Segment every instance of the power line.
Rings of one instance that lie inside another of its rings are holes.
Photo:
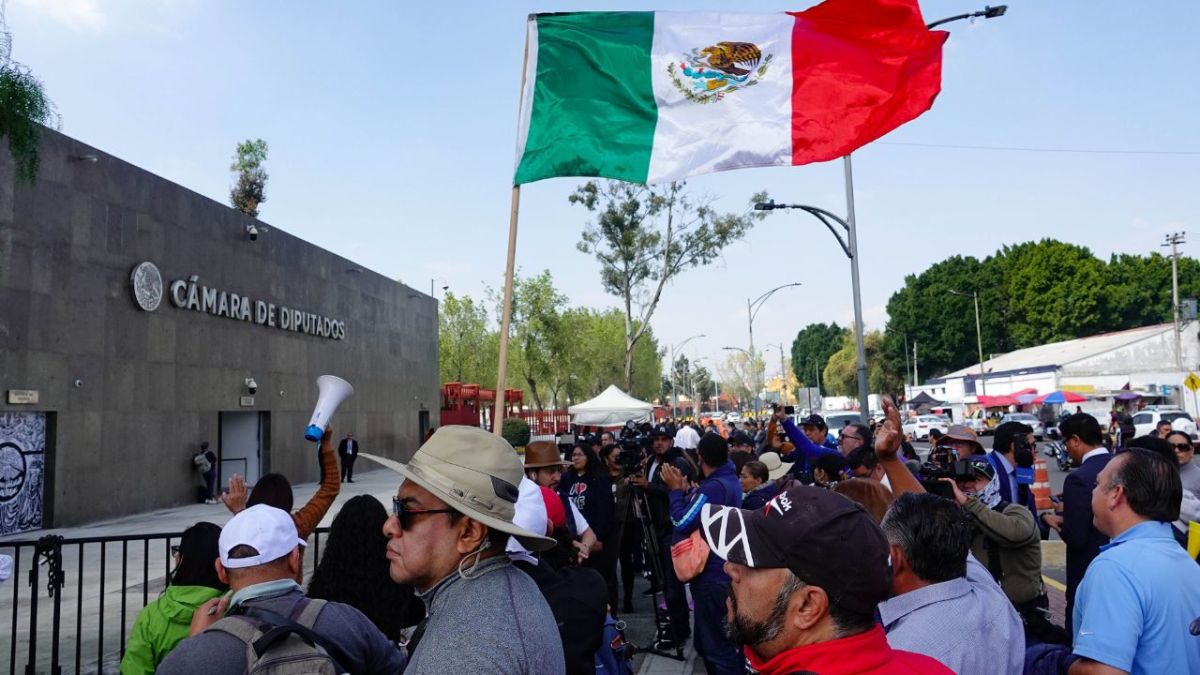
[[[968,145],[925,143],[879,141],[874,144],[911,147],[997,151],[1056,153],[1133,155],[1199,156],[1200,151],[1184,150],[1177,151],[1163,150],[1134,150],[1112,149],[1078,148],[1064,148],[1008,146]]]

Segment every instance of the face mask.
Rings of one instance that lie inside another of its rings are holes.
[[[977,492],[969,491],[965,491],[966,494],[974,496],[981,502],[990,508],[993,508],[999,504],[1001,500],[998,477],[993,476],[989,483],[981,490]]]

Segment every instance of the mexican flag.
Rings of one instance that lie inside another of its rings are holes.
[[[531,15],[528,24],[527,57],[520,113],[514,185],[557,176],[599,176],[640,183],[666,182],[706,173],[752,167],[796,165],[839,158],[929,110],[940,88],[942,46],[947,33],[926,30],[916,0],[828,0],[805,11],[770,14],[663,12],[587,12]]]

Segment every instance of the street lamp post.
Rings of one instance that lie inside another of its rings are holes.
[[[445,291],[449,288],[448,284],[448,280],[441,278],[432,278],[430,282],[430,296],[435,297],[435,282],[439,281],[443,282],[442,290]]]
[[[1003,16],[1006,12],[1007,8],[1006,4],[993,7],[987,6],[982,10],[948,17],[927,24],[927,29],[931,29],[937,26],[954,21],[966,19],[981,18],[989,19]]]
[[[851,264],[852,290],[855,326],[857,365],[857,379],[859,392],[860,414],[865,424],[869,410],[868,399],[868,382],[864,338],[865,328],[863,324],[856,228],[854,218],[853,203],[848,201],[849,221],[845,220],[826,210],[816,207],[798,204],[778,204],[771,200],[767,202],[759,202],[754,205],[755,210],[799,209],[814,216],[825,225],[838,242]],[[845,164],[847,185],[852,181],[850,164],[847,160]],[[834,223],[840,225],[846,236],[835,227]]]
[[[974,307],[977,332],[977,342],[980,367],[980,395],[986,395],[984,361],[982,348],[981,331],[980,314],[977,291],[967,293],[952,289],[948,289],[951,294],[963,297],[972,297],[974,301]]]
[[[698,334],[687,338],[681,342],[671,347],[671,360],[670,367],[672,391],[672,418],[677,417],[677,396],[675,370],[676,356],[676,351],[684,346],[693,339],[707,337],[703,334]]]
[[[758,371],[755,363],[754,354],[753,322],[758,312],[770,296],[782,289],[801,285],[800,281],[781,285],[766,292],[753,301],[747,300],[749,335],[749,351],[750,365],[752,369],[752,386],[756,387],[754,398],[754,413],[757,418],[759,411],[757,392],[757,383]],[[758,203],[754,207],[758,209]]]
[[[765,348],[775,348],[779,351],[780,359],[780,375],[781,379],[780,392],[782,405],[787,405],[788,380],[785,368],[785,355],[782,343],[774,343],[765,345]]]

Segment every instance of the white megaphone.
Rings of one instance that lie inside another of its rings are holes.
[[[321,375],[317,380],[319,395],[314,411],[304,435],[307,441],[317,442],[322,439],[325,427],[340,404],[347,398],[355,394],[352,385],[343,379],[332,375]]]

